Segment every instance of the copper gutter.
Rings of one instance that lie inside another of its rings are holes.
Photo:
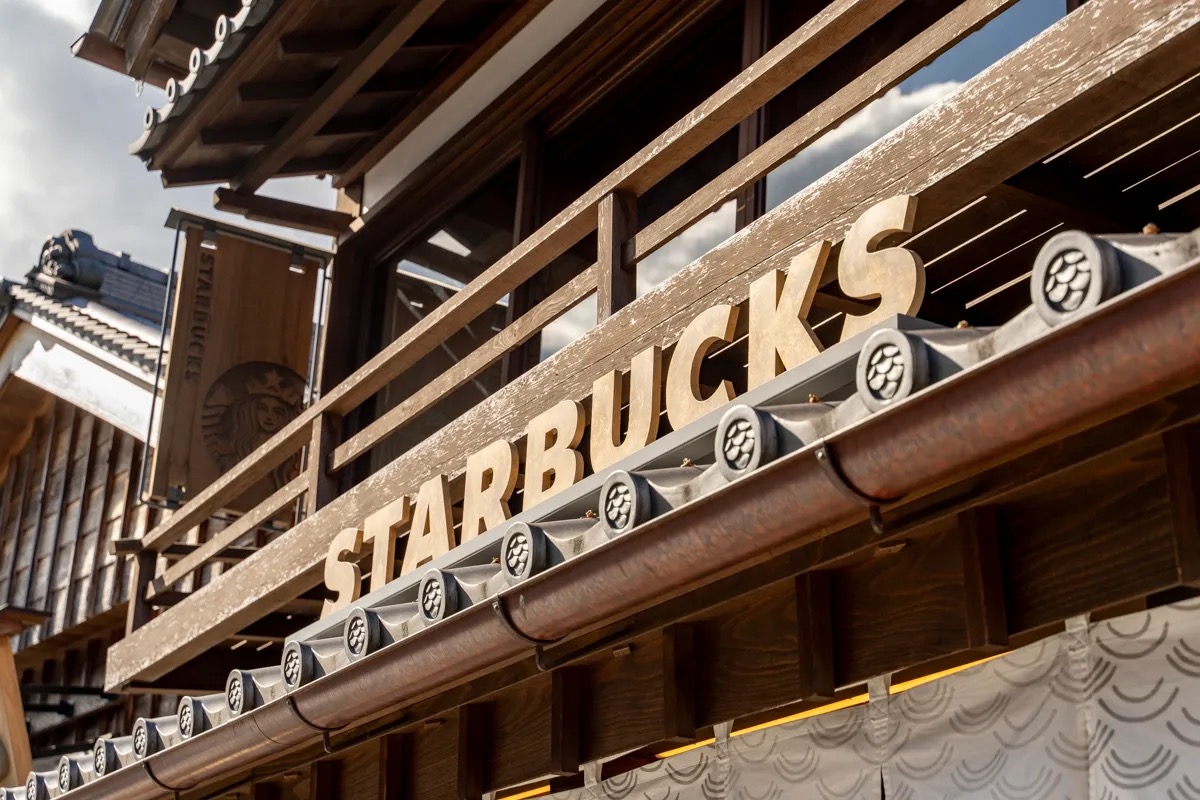
[[[924,494],[1196,383],[1200,378],[1194,354],[1200,352],[1200,267],[1198,261],[1116,299],[1022,347],[993,358],[830,437],[824,446],[835,456],[845,479],[862,494],[886,500]],[[752,476],[656,518],[627,535],[521,584],[501,598],[514,625],[528,638],[551,640],[614,620],[717,579],[866,517],[866,507],[830,477],[809,447],[761,468]],[[149,800],[232,775],[292,747],[317,742],[323,729],[337,730],[529,654],[530,645],[516,637],[486,603],[471,608],[235,720],[70,792],[72,797]]]

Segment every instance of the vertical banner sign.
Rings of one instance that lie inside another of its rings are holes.
[[[199,228],[187,228],[171,323],[166,375],[162,391],[152,478],[153,493],[159,497],[193,497],[246,457],[294,419],[302,411],[314,325],[314,308],[320,261],[311,257],[296,266],[292,253],[225,233],[207,237]],[[246,510],[269,495],[297,474],[298,463],[288,461],[242,497],[233,510]]]

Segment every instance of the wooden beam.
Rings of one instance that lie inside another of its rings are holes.
[[[796,577],[795,581],[799,660],[799,699],[803,701],[815,700],[830,701],[836,696],[836,686],[832,598],[829,574],[821,571],[810,571]]]
[[[381,737],[379,741],[379,758],[378,773],[379,779],[376,797],[380,800],[398,800],[410,796],[408,777],[412,768],[411,759],[411,750],[407,736],[403,734],[392,734]]]
[[[695,651],[693,626],[681,622],[664,629],[662,635],[663,715],[663,741],[686,743],[694,741],[696,737],[696,679],[698,655]]]
[[[964,584],[964,601],[963,606],[969,649],[981,655],[992,655],[1008,648],[1008,630],[1003,569],[997,530],[996,508],[992,506],[978,506],[961,513],[956,519],[961,545]]]
[[[348,230],[353,219],[352,215],[335,210],[319,208],[295,202],[258,195],[242,194],[221,186],[213,194],[213,206],[219,210],[242,215],[247,219],[335,237]]]
[[[170,188],[184,186],[210,185],[230,181],[240,167],[241,162],[219,162],[188,167],[168,168],[162,169],[160,175],[164,187]],[[340,157],[326,154],[319,156],[297,158],[287,162],[273,177],[294,177],[331,174],[340,162]]]
[[[237,145],[263,145],[270,141],[279,126],[268,123],[252,123],[205,128],[200,132],[199,145],[207,147]],[[317,132],[313,137],[327,143],[345,140],[361,139],[377,132],[379,128],[378,120],[372,117],[345,117],[333,119]]]
[[[340,762],[319,760],[313,762],[310,767],[309,791],[308,800],[339,800],[343,794],[339,791],[338,780],[338,774],[340,770]]]
[[[232,188],[239,191],[254,191],[271,178],[292,159],[306,142],[332,118],[392,57],[443,4],[446,0],[402,0],[351,55],[347,57],[316,94],[303,104],[278,133],[272,142],[248,161],[231,182]]]
[[[533,124],[528,124],[523,128],[519,164],[517,194],[514,224],[513,247],[517,246],[536,231],[540,223],[541,211],[540,207],[544,176],[542,167],[544,143],[540,128]],[[540,331],[509,352],[501,364],[501,384],[505,385],[530,369],[539,361],[541,338]],[[510,325],[539,303],[545,296],[544,282],[539,280],[545,273],[540,273],[523,282],[512,291],[506,311],[506,325]]]
[[[616,312],[636,299],[636,264],[624,261],[624,246],[637,232],[637,198],[626,192],[612,192],[599,203],[597,277],[597,323],[602,323]]]
[[[208,125],[211,118],[225,110],[237,95],[237,86],[248,80],[276,58],[276,44],[279,37],[305,17],[319,4],[321,0],[291,0],[275,8],[234,60],[221,70],[213,84],[201,94],[177,125],[172,125],[167,138],[155,151],[148,166],[152,169],[161,169],[174,162],[193,145],[201,130]],[[216,183],[228,178],[203,182]],[[166,178],[164,169],[164,182],[173,185]]]
[[[19,787],[32,769],[32,756],[27,731],[23,704],[20,692],[20,683],[14,660],[13,649],[8,635],[0,636],[0,745],[4,750],[7,757],[0,762],[4,771],[0,773],[0,785]],[[0,621],[4,613],[0,610]]]
[[[318,92],[334,73],[329,70],[312,79],[294,79],[266,80],[247,82],[238,87],[238,99],[244,103],[294,103],[306,100]],[[378,97],[415,94],[428,84],[430,77],[426,75],[404,74],[378,75],[367,81],[359,91],[359,95]]]
[[[211,47],[215,39],[214,23],[185,9],[175,9],[162,26],[161,35],[175,38],[189,46],[204,49]]]
[[[175,10],[177,0],[150,0],[140,4],[130,25],[124,43],[124,48],[126,55],[126,74],[136,79],[141,78],[153,62],[154,56],[155,42],[167,21]]]
[[[453,93],[458,89],[549,4],[550,0],[522,0],[518,3],[511,3],[506,11],[488,31],[482,35],[482,42],[440,74],[428,82],[423,96],[413,108],[401,111],[376,139],[355,150],[339,171],[338,186],[346,185],[360,178],[390,152]]]
[[[487,761],[488,739],[488,721],[486,717],[487,708],[479,704],[467,704],[458,709],[457,782],[455,800],[481,800],[484,792],[485,768]]]
[[[742,69],[750,67],[767,51],[769,40],[769,5],[767,0],[744,0],[742,56]],[[758,180],[738,194],[736,199],[735,230],[741,230],[766,212],[766,180]],[[751,114],[738,125],[738,149],[737,156],[739,161],[748,156],[763,143],[766,131],[766,108],[762,107]]]
[[[1176,553],[1176,560],[1180,583],[1194,585],[1200,580],[1200,425],[1193,424],[1168,431],[1163,437],[1163,449]]]
[[[574,775],[579,771],[582,728],[582,674],[578,668],[566,667],[552,672],[550,763],[550,773],[559,776]]]

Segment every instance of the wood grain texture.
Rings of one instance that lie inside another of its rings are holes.
[[[248,160],[231,182],[231,188],[241,192],[254,192],[299,152],[305,143],[354,97],[367,81],[377,73],[443,4],[446,0],[400,0],[359,46],[339,64],[333,75],[328,78],[318,91],[304,102],[278,131],[272,141]]]
[[[525,417],[521,410],[535,385],[546,399],[584,397],[598,374],[623,367],[647,344],[664,344],[678,333],[699,307],[744,298],[750,281],[821,239],[836,239],[860,212],[878,200],[901,193],[920,195],[919,229],[967,203],[992,186],[1104,122],[1113,110],[1145,99],[1184,76],[1187,54],[1200,43],[1193,7],[1164,0],[1095,0],[972,81],[955,95],[852,159],[834,175],[813,185],[682,271],[675,279],[631,304],[610,325],[588,334],[463,417],[455,427],[434,436],[327,506],[323,513],[189,598],[172,612],[172,626],[152,624],[111,651],[112,686],[203,649],[316,583],[332,535],[345,524],[354,524],[396,494],[411,490],[437,471],[454,471],[457,456],[498,438],[519,439]],[[581,209],[577,208],[522,245],[486,273],[483,283],[503,293],[528,275],[509,271],[538,252],[529,274],[552,260],[556,245],[577,240],[584,234],[564,229]],[[364,399],[380,387],[354,380],[327,396],[332,406]],[[395,375],[397,365],[412,355],[400,341],[366,369]],[[412,336],[433,336],[458,324],[444,317]],[[464,298],[450,313],[475,316],[492,298],[474,308]],[[598,197],[579,200],[585,209],[593,209]]]

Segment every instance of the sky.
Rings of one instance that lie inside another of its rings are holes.
[[[126,149],[139,134],[144,108],[163,103],[159,89],[146,85],[140,96],[133,80],[70,56],[70,44],[87,28],[98,0],[0,0],[0,125],[0,272],[4,277],[19,277],[35,263],[44,239],[69,227],[89,231],[100,247],[128,252],[135,260],[164,269],[170,268],[174,236],[162,226],[171,206],[228,219],[235,224],[272,229],[213,211],[210,186],[164,190],[156,173],[149,172]],[[1059,18],[1066,0],[1022,0],[989,25],[778,169],[767,182],[770,204],[774,206],[899,125]],[[701,222],[639,267],[642,292],[658,283],[733,233],[732,208],[725,208]],[[264,192],[326,207],[333,206],[334,194],[328,185],[310,177],[270,182]],[[590,312],[582,307],[547,334],[547,345],[576,336]],[[275,228],[273,233],[327,247],[328,239]]]
[[[149,172],[138,159],[128,154],[128,146],[140,133],[144,108],[164,102],[161,90],[147,85],[138,97],[138,86],[129,78],[71,56],[70,46],[88,27],[99,0],[0,0],[0,121],[0,276],[18,279],[36,263],[44,239],[71,227],[89,231],[102,249],[128,252],[134,260],[165,270],[170,267],[175,233],[163,227],[170,208],[177,207],[326,248],[330,239],[247,222],[244,218],[219,213],[212,208],[212,186],[164,190],[157,174]],[[313,177],[270,182],[265,193],[331,208],[335,198],[333,190]]]

